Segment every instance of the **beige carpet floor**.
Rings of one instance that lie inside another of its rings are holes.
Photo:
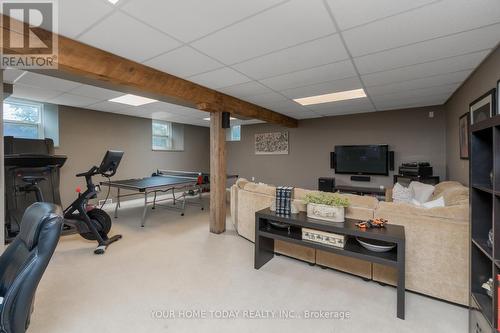
[[[216,235],[208,233],[208,213],[195,206],[189,207],[185,217],[171,211],[158,209],[149,213],[146,228],[140,228],[141,204],[122,208],[120,217],[114,221],[113,233],[123,234],[123,239],[110,247],[104,256],[93,255],[94,244],[76,236],[63,237],[38,289],[35,308],[29,332],[39,333],[176,332],[310,332],[324,333],[351,332],[419,332],[467,332],[467,309],[411,293],[407,293],[406,308],[406,320],[396,319],[396,290],[391,287],[383,287],[373,282],[364,282],[359,278],[331,270],[324,270],[290,258],[277,256],[258,271],[253,268],[253,244],[236,235],[229,219],[227,233]],[[345,319],[304,319],[309,311],[326,311],[333,316],[350,316]],[[303,318],[284,319],[285,315]]]

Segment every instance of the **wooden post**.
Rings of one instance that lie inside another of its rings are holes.
[[[218,111],[212,111],[210,114],[210,232],[217,234],[223,233],[225,231],[226,221],[226,170],[225,129],[222,128],[222,112]]]

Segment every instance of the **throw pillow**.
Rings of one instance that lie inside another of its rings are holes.
[[[398,183],[396,183],[393,188],[392,195],[393,202],[398,203],[410,203],[412,199],[412,193],[411,189],[405,187]]]
[[[445,206],[445,201],[443,197],[439,197],[439,198],[432,201],[429,201],[422,204],[421,206],[425,208],[446,207]]]
[[[409,188],[410,189],[412,193],[412,197],[422,204],[428,201],[431,197],[434,191],[434,186],[414,181],[410,183]]]

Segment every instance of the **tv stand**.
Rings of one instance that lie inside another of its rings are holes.
[[[336,185],[335,190],[341,193],[347,193],[359,195],[365,195],[374,196],[382,200],[385,200],[385,188],[381,189],[380,187],[362,187],[358,186],[340,185]]]

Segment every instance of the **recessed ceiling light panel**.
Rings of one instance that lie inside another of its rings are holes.
[[[107,1],[114,5],[118,3],[120,0],[109,0]]]
[[[113,102],[125,104],[133,106],[141,106],[147,104],[154,103],[152,102],[157,102],[157,100],[151,99],[144,97],[139,96],[130,94],[127,94],[122,96],[108,100],[111,102]]]
[[[302,98],[294,99],[294,101],[304,106],[318,104],[333,102],[353,99],[364,98],[366,97],[366,92],[362,89],[351,90],[321,95]]]

